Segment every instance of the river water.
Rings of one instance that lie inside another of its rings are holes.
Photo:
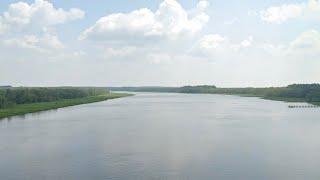
[[[196,94],[138,93],[136,96],[36,113],[4,119],[0,123],[0,179],[7,180],[36,179],[61,180],[59,179],[78,180],[102,179],[123,180],[161,179],[212,180],[299,180],[320,179],[320,108],[288,108],[288,103],[258,99],[253,97],[245,97]]]

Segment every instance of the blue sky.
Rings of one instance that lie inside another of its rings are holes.
[[[108,1],[96,0],[90,1],[32,0],[18,1],[9,0],[0,2],[0,64],[0,84],[31,86],[92,85],[97,86],[157,85],[170,86],[179,86],[189,84],[213,84],[225,87],[254,86],[280,86],[292,83],[308,83],[320,81],[320,74],[318,70],[320,63],[317,58],[320,54],[320,2],[316,0],[277,1],[273,0],[256,1],[250,0],[241,1],[183,0],[129,0]]]

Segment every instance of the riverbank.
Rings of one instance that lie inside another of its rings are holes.
[[[278,97],[267,97],[259,96],[252,94],[223,94],[226,95],[232,95],[244,97],[257,97],[261,99],[275,101],[289,102],[294,103],[305,103],[317,106],[320,106],[320,102],[308,102],[303,98],[294,98]]]
[[[26,104],[15,105],[14,107],[10,108],[0,109],[0,119],[17,115],[19,115],[36,112],[48,110],[53,109],[61,108],[65,107],[91,103],[108,100],[111,99],[132,96],[132,94],[122,93],[108,93],[108,94],[96,96],[92,96],[81,98],[71,99],[67,99],[49,102]]]
[[[306,98],[296,98],[280,97],[265,97],[253,94],[219,94],[222,95],[230,95],[244,97],[255,97],[266,100],[277,101],[287,102],[298,103],[307,103],[313,105],[320,106],[320,102],[308,102],[304,99]]]

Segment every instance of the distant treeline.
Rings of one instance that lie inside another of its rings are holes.
[[[107,87],[108,90],[113,91],[120,91],[137,92],[166,92],[164,93],[171,92],[178,92],[179,88],[180,87],[168,87],[152,86],[144,86],[140,87]]]
[[[189,93],[202,93],[223,94],[228,94],[249,95],[263,97],[269,99],[278,98],[276,97],[285,98],[291,98],[302,99],[303,101],[310,102],[320,102],[320,84],[293,84],[286,87],[281,87],[259,88],[221,88],[207,87],[203,86],[199,87],[187,86],[180,88],[180,92]]]
[[[174,93],[210,93],[211,89],[216,88],[216,86],[210,85],[200,85],[196,86],[192,86],[176,87],[170,87],[152,86],[133,87],[107,87],[108,90],[115,91],[120,91],[139,92],[160,92],[169,93],[167,92]]]
[[[17,104],[25,104],[43,102],[48,102],[55,101],[63,99],[70,99],[81,98],[91,96],[95,96],[105,94],[110,92],[104,88],[87,88],[67,87],[61,87],[57,88],[0,88],[0,108],[5,108],[12,107]]]
[[[263,97],[264,98],[271,99],[284,98],[299,99],[306,102],[320,102],[320,84],[294,84],[284,87],[255,88],[218,88],[212,85],[189,86],[177,87],[126,87],[110,88],[110,90],[140,92],[165,92],[186,93],[196,93],[219,94],[243,95]]]
[[[0,85],[0,88],[11,88],[13,86],[9,85]]]

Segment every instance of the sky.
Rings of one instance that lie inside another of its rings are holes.
[[[259,87],[284,86],[294,83],[320,83],[320,0],[263,0],[259,1],[251,0],[236,1],[200,0],[93,0],[89,1],[81,0],[25,0],[21,1],[9,0],[0,1],[0,85],[27,86],[156,86],[215,85],[219,87]]]

